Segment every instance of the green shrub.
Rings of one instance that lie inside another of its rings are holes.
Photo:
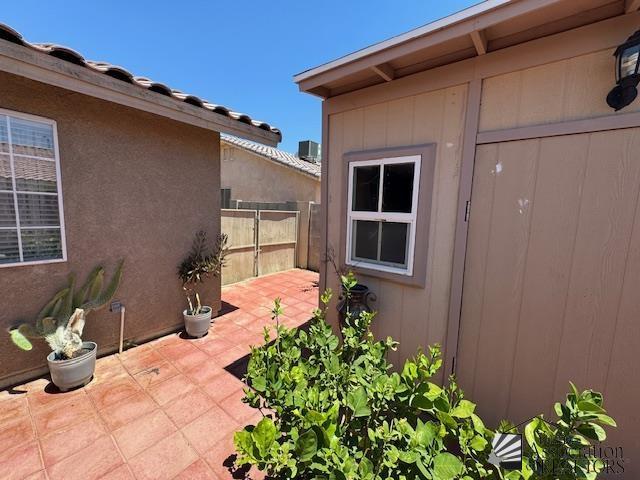
[[[601,425],[615,425],[602,408],[602,395],[589,391],[578,393],[573,386],[564,405],[555,405],[560,419],[555,426],[544,422],[539,417],[525,427],[525,436],[529,445],[521,471],[503,471],[490,462],[491,444],[494,434],[475,412],[475,404],[466,399],[452,377],[445,387],[432,382],[442,363],[439,346],[430,347],[427,355],[421,352],[405,363],[401,372],[393,372],[386,358],[388,352],[398,345],[393,340],[375,341],[369,327],[375,314],[363,314],[358,318],[347,317],[341,341],[325,321],[326,310],[332,293],[327,291],[322,297],[323,309],[316,310],[308,331],[284,328],[277,321],[282,312],[278,298],[273,311],[277,337],[273,342],[265,328],[265,345],[252,350],[246,378],[249,385],[244,401],[263,413],[263,419],[256,426],[250,425],[234,435],[239,464],[251,464],[277,479],[378,480],[428,479],[435,480],[494,478],[517,479],[577,478],[592,479],[596,477],[593,460],[583,455],[581,447],[589,445],[589,440],[602,440],[605,435]],[[544,472],[544,466],[555,460],[574,472],[569,475]],[[347,289],[354,278],[347,276],[342,279]]]

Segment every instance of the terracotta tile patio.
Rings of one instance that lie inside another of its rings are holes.
[[[307,321],[317,304],[317,273],[295,269],[222,288],[223,310],[212,326],[208,335],[200,339],[189,339],[180,334],[169,335],[118,354],[98,359],[94,380],[86,387],[60,394],[45,378],[0,393],[0,479],[139,479],[199,479],[264,478],[258,473],[234,470],[229,464],[234,451],[232,437],[234,431],[259,419],[260,414],[240,402],[243,384],[239,379],[244,371],[250,344],[261,343],[263,326],[272,324],[269,311],[274,297],[280,296],[285,309],[283,324],[296,327]]]

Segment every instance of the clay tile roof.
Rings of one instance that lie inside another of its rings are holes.
[[[321,168],[320,164],[305,160],[300,158],[295,155],[278,149],[225,134],[221,134],[221,140],[226,143],[236,146],[272,160],[285,166],[315,177],[319,179],[321,174]]]
[[[48,43],[31,43],[24,39],[20,33],[5,24],[0,23],[0,39],[29,48],[112,77],[127,83],[132,84],[195,106],[233,119],[246,124],[274,133],[281,139],[282,137],[280,130],[262,121],[253,119],[246,114],[234,112],[223,106],[212,103],[195,95],[185,93],[149,79],[145,77],[135,76],[130,72],[122,67],[105,62],[88,60],[75,50],[60,45]]]

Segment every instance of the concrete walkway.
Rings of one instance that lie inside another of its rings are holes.
[[[263,326],[272,324],[269,312],[274,297],[281,296],[285,311],[282,322],[289,327],[307,322],[318,302],[317,274],[302,270],[291,270],[222,288],[223,312],[215,321],[207,336],[196,340],[173,334],[115,355],[98,359],[94,380],[86,387],[62,394],[45,379],[39,379],[9,391],[0,392],[0,479],[90,480],[95,479],[200,479],[263,478],[260,474],[234,470],[231,465],[234,452],[232,440],[233,432],[258,420],[261,415],[241,402],[243,384],[239,379],[246,364],[249,345],[261,343]]]

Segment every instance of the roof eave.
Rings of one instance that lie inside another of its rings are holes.
[[[47,84],[169,118],[179,122],[223,133],[227,133],[271,146],[276,146],[281,139],[277,133],[265,130],[207,110],[174,99],[152,91],[146,90],[80,66],[4,40],[0,40],[0,70],[9,73]]]
[[[294,76],[294,82],[298,84],[299,90],[325,98],[331,96],[331,91],[325,87],[328,83],[358,72],[384,65],[398,57],[459,37],[472,35],[498,23],[556,3],[562,0],[486,0],[486,1],[444,18],[327,63],[300,73]]]

